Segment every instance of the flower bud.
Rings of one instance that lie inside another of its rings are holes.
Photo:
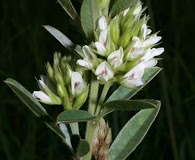
[[[110,26],[110,36],[111,40],[115,43],[116,46],[118,46],[118,42],[120,34],[119,23],[119,16],[117,16],[111,21]]]
[[[88,85],[83,92],[84,93],[81,93],[78,97],[74,98],[76,99],[74,102],[73,107],[74,109],[78,109],[84,104],[88,97],[89,89],[89,85]]]

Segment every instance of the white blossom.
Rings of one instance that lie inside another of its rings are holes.
[[[144,80],[143,82],[142,78],[144,74],[144,68],[145,70],[143,63],[142,65],[141,63],[137,65],[133,68],[127,73],[123,76],[123,80],[124,79],[121,83],[122,85],[132,88],[137,87],[144,84]]]
[[[123,55],[124,55],[122,47],[119,48],[119,49],[113,52],[108,56],[107,60],[110,65],[114,68],[116,68],[120,66],[123,62]]]
[[[82,93],[86,87],[87,85],[85,81],[83,79],[80,73],[76,72],[72,72],[71,81],[71,85],[72,95],[76,96]]]
[[[105,83],[109,80],[113,78],[114,74],[111,68],[107,62],[105,61],[101,63],[97,68],[95,72],[95,76],[96,74],[98,81],[99,79],[101,83]]]
[[[52,100],[49,96],[42,91],[34,91],[32,95],[37,99],[47,104],[52,104],[53,101]]]

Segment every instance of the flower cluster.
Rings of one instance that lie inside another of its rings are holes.
[[[44,76],[42,75],[40,80],[38,80],[38,84],[41,91],[35,91],[33,92],[33,96],[42,102],[48,104],[58,104],[56,105],[63,104],[67,110],[72,108],[70,107],[77,109],[83,105],[87,98],[89,88],[83,78],[85,75],[82,71],[72,65],[70,68],[69,64],[73,64],[76,62],[70,57],[65,57],[67,56],[61,57],[61,53],[55,53],[54,56],[54,63],[52,68],[48,62],[46,67],[47,67],[48,76]],[[72,68],[73,68],[77,71],[72,71],[74,70]]]
[[[92,71],[97,77],[100,83],[104,84],[108,82],[117,82],[122,85],[128,87],[136,87],[144,84],[143,77],[145,70],[154,67],[157,63],[157,59],[154,58],[164,52],[164,48],[154,48],[162,38],[156,34],[158,33],[151,34],[151,29],[147,26],[147,22],[149,18],[146,16],[141,16],[145,8],[142,8],[141,2],[138,0],[136,4],[120,13],[120,14],[112,18],[108,16],[103,16],[99,19],[95,33],[96,37],[95,41],[88,45],[82,46],[77,46],[76,51],[82,58],[82,59],[77,60],[77,64],[87,69]]]

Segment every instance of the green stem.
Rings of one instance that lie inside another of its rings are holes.
[[[88,121],[87,125],[86,138],[85,138],[89,144],[90,146],[90,150],[86,156],[85,155],[84,160],[91,160],[92,154],[92,146],[94,138],[94,133],[96,128],[99,123],[99,118],[93,121]]]
[[[103,103],[105,99],[110,87],[111,87],[112,84],[108,82],[104,85],[104,86],[100,99],[98,103],[97,109],[96,110],[95,115],[98,115],[100,112],[102,108]]]
[[[80,135],[79,130],[78,123],[70,123],[70,127],[73,135],[74,134]]]
[[[93,74],[92,77],[90,88],[90,93],[89,106],[88,111],[93,114],[95,114],[95,109],[97,104],[97,100],[99,87],[99,82],[97,81],[95,76]]]

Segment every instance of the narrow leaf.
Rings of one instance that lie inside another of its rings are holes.
[[[160,107],[160,102],[158,101],[156,101],[157,105],[156,108],[145,109],[138,112],[135,116],[131,118],[119,133],[118,135],[112,144],[110,148],[110,160],[123,160],[127,158],[129,154],[131,154],[140,143],[142,141],[149,129],[156,117],[159,111]]]
[[[138,0],[116,0],[112,7],[110,11],[110,16],[113,17],[120,13],[122,11],[123,11],[128,8],[137,3]]]
[[[27,90],[20,84],[16,81],[12,79],[9,78],[5,80],[5,82],[12,90],[22,101],[33,113],[37,116],[52,130],[65,141],[65,139],[64,135],[60,129],[54,122],[48,114],[47,112],[39,102],[33,97],[31,93]]]
[[[47,25],[42,26],[49,32],[66,48],[71,51],[74,45],[70,39],[68,38],[61,32],[55,28],[51,26]]]
[[[80,21],[79,15],[77,13],[75,9],[70,0],[58,0],[58,1],[63,8],[70,17],[76,22]]]
[[[94,32],[96,28],[98,19],[99,19],[100,15],[98,5],[96,0],[84,0],[81,7],[81,24],[83,29],[86,36],[90,41],[93,40],[94,40]]]
[[[135,88],[127,88],[123,86],[121,86],[109,97],[107,101],[122,100],[127,100],[131,98],[146,85],[161,71],[161,68],[157,67],[154,67],[146,71],[143,77],[144,81],[145,79],[145,84],[142,86]]]
[[[65,111],[64,111],[60,114],[57,116],[57,123],[63,123],[61,122],[67,123],[82,122],[83,122],[95,119],[97,117],[88,112],[83,110],[67,110]]]
[[[154,100],[150,100],[144,99],[146,100],[119,100],[111,101],[104,103],[104,107],[105,105],[103,112],[102,111],[103,116],[104,116],[109,113],[115,110],[126,111],[134,111],[143,109],[154,108],[156,107],[156,102],[158,101]]]

